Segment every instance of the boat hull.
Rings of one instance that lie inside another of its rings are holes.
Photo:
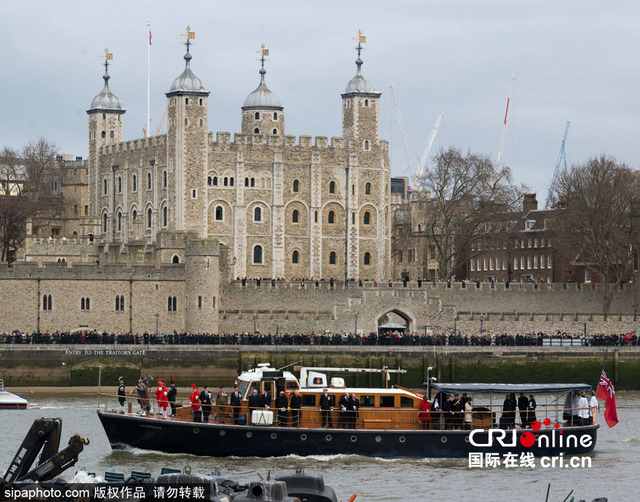
[[[2,389],[0,392],[0,410],[7,409],[11,409],[15,410],[22,409],[27,409],[28,401],[20,396],[11,393]]]
[[[97,412],[113,449],[123,449],[130,447],[173,453],[181,453],[215,457],[237,456],[242,457],[264,457],[351,454],[376,457],[408,457],[427,458],[466,457],[471,453],[532,453],[536,456],[556,456],[560,454],[587,454],[595,447],[599,425],[560,429],[545,429],[528,432],[534,435],[536,442],[532,447],[524,446],[519,438],[526,431],[508,432],[502,442],[490,439],[488,431],[476,431],[473,438],[474,445],[470,439],[470,431],[456,430],[377,430],[333,429],[228,425],[208,423],[197,423],[103,412]],[[568,438],[575,435],[574,440]]]

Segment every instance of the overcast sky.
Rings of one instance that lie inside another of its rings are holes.
[[[513,169],[515,180],[530,186],[543,204],[557,160],[566,121],[571,121],[567,144],[567,159],[571,165],[605,152],[637,169],[640,165],[640,1],[542,0],[531,2],[508,0],[373,0],[359,1],[252,0],[232,1],[208,0],[112,0],[108,2],[51,0],[3,1],[0,19],[0,88],[3,98],[0,119],[0,146],[18,147],[41,136],[55,143],[61,152],[87,157],[87,108],[103,85],[100,62],[105,46],[114,54],[110,85],[125,107],[124,139],[139,138],[146,123],[146,22],[151,21],[153,37],[152,54],[151,131],[155,131],[165,106],[165,92],[184,66],[180,35],[189,23],[196,36],[191,68],[211,92],[209,130],[239,132],[242,100],[259,84],[257,53],[262,42],[270,49],[266,82],[285,106],[286,134],[341,136],[341,93],[356,71],[352,37],[361,29],[367,40],[362,73],[382,95],[381,137],[389,141],[393,175],[409,174],[388,84],[394,82],[410,149],[416,154],[429,135],[441,110],[446,112],[432,151],[452,146],[497,157],[511,74],[516,73],[503,161]]]

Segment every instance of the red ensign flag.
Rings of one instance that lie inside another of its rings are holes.
[[[616,406],[615,391],[610,379],[607,376],[603,368],[597,391],[597,398],[605,400],[605,408],[604,417],[609,427],[615,426],[618,422]]]

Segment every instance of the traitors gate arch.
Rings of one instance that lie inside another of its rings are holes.
[[[392,309],[377,315],[376,329],[377,329],[381,326],[390,322],[396,322],[400,324],[404,324],[406,327],[406,332],[409,333],[416,331],[416,321],[414,316],[410,313],[404,312],[398,309]]]

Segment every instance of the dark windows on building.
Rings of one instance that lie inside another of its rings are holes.
[[[253,249],[253,264],[263,264],[263,249],[261,245],[255,245]]]
[[[43,295],[42,304],[42,310],[47,311],[51,311],[52,309],[52,296],[50,295]]]
[[[177,312],[177,300],[176,296],[169,296],[168,299],[167,305],[169,313],[170,312]]]

